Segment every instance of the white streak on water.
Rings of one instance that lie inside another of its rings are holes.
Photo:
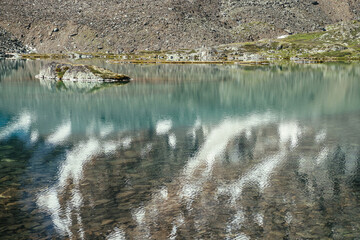
[[[79,226],[79,235],[82,240],[84,237],[84,233],[80,214],[80,210],[82,203],[82,197],[81,192],[77,189],[80,179],[82,178],[84,165],[94,156],[102,150],[101,145],[97,139],[91,139],[86,142],[79,143],[74,149],[67,153],[65,161],[60,168],[58,182],[48,190],[41,193],[38,197],[37,203],[39,207],[49,212],[50,213],[54,224],[61,234],[68,235],[71,240],[72,234],[69,227],[72,225],[71,218],[72,212],[75,211],[75,212]],[[65,217],[61,217],[61,208],[58,197],[66,187],[68,179],[72,179],[75,186],[75,188],[72,192],[71,199],[67,204],[65,212]],[[63,139],[64,135],[60,134],[61,130],[59,130],[54,135],[53,139]],[[58,128],[61,129],[67,128],[68,125]]]
[[[145,144],[147,145],[141,149],[141,157],[143,158],[152,150],[153,146],[153,144],[151,143],[147,143],[149,144]]]
[[[218,126],[210,132],[204,144],[201,148],[196,156],[188,161],[184,171],[185,175],[186,176],[190,177],[196,169],[198,169],[202,164],[206,164],[208,173],[210,172],[214,163],[216,158],[220,156],[224,151],[230,140],[237,136],[244,130],[264,124],[269,123],[273,118],[268,114],[260,116],[256,115],[251,116],[244,120],[225,120]]]
[[[248,139],[249,140],[252,134],[251,131],[251,129],[247,129],[245,132],[247,140]]]
[[[244,131],[253,127],[257,127],[273,121],[273,117],[269,114],[265,114],[263,115],[254,115],[242,120],[237,120],[229,119],[225,120],[210,132],[206,139],[206,140],[196,156],[190,159],[184,168],[183,173],[185,178],[181,180],[181,190],[179,194],[180,198],[185,200],[187,203],[187,208],[190,209],[193,201],[197,195],[201,192],[206,181],[211,177],[214,163],[221,158],[229,142],[234,138]],[[196,172],[200,172],[197,176]]]
[[[185,220],[183,215],[181,213],[172,224],[173,225],[171,233],[170,232],[169,239],[171,240],[175,240],[177,236],[177,230],[180,226],[184,224]]]
[[[15,132],[21,130],[28,132],[32,122],[32,120],[33,120],[29,112],[24,112],[22,113],[21,113],[17,120],[16,120],[6,127],[0,132],[0,140],[1,140],[10,136]]]
[[[33,144],[37,142],[39,138],[39,132],[36,130],[35,130],[31,132],[30,139],[31,144]]]
[[[69,228],[70,225],[71,227],[71,223],[68,218],[61,218],[60,215],[61,206],[58,199],[57,194],[58,194],[56,188],[53,188],[45,192],[38,197],[37,204],[41,207],[47,211],[51,213],[51,217],[56,229],[63,235],[68,234],[71,239],[71,232]]]
[[[234,204],[237,199],[240,198],[244,187],[248,184],[254,184],[258,186],[261,192],[269,185],[270,178],[276,167],[278,167],[285,159],[287,152],[285,145],[290,142],[292,147],[295,147],[297,145],[298,139],[301,134],[301,128],[295,123],[281,123],[279,126],[279,135],[280,139],[279,146],[280,149],[278,153],[270,157],[265,158],[264,160],[242,176],[235,182],[231,184],[219,187],[218,190],[218,194],[228,194],[231,198],[231,202]]]
[[[57,145],[62,143],[63,142],[70,136],[71,132],[71,123],[72,122],[68,121],[57,128],[56,131],[47,138],[46,141],[47,144]]]
[[[228,186],[223,186],[218,188],[218,194],[226,194],[231,196],[231,202],[234,203],[241,195],[244,187],[248,184],[254,184],[258,186],[262,192],[269,184],[268,183],[271,175],[275,168],[283,161],[285,156],[285,152],[281,151],[280,153],[266,159],[261,163],[256,166],[250,171],[244,175],[238,180],[232,184]]]
[[[326,137],[326,132],[327,131],[323,130],[321,131],[316,135],[315,139],[316,143],[320,143],[324,141]]]
[[[163,187],[159,192],[162,199],[165,200],[168,198],[168,189],[165,187]]]
[[[132,214],[133,219],[136,221],[138,226],[141,231],[140,236],[137,236],[136,239],[150,239],[150,229],[146,222],[146,211],[144,207],[139,207],[139,208],[133,211]]]
[[[59,185],[65,187],[67,179],[72,178],[75,183],[78,183],[82,176],[83,172],[83,165],[99,152],[101,150],[99,141],[95,139],[91,139],[86,142],[80,143],[77,147],[67,154],[66,159],[60,170]]]
[[[103,143],[103,147],[105,155],[106,154],[110,154],[115,152],[121,145],[121,142],[120,144],[117,142],[113,141],[110,141]]]
[[[231,223],[232,225],[236,225],[238,227],[242,226],[241,225],[245,220],[245,214],[242,210],[238,210],[234,217],[234,218]]]
[[[329,153],[329,149],[326,147],[324,147],[321,151],[316,158],[316,160],[315,160],[317,164],[318,165],[319,165],[325,162],[326,159]]]
[[[198,118],[195,122],[194,126],[192,126],[194,127],[190,129],[188,133],[189,134],[192,136],[193,141],[195,141],[196,137],[196,131],[200,129],[201,127],[201,120]]]
[[[250,240],[250,237],[243,233],[241,233],[237,235],[233,240]]]
[[[110,233],[106,239],[109,240],[124,240],[126,239],[125,234],[123,230],[117,227],[115,227],[113,231]]]
[[[245,221],[245,214],[241,209],[239,210],[238,210],[231,221],[227,224],[226,229],[227,234],[231,236],[237,231],[241,228],[242,225]],[[238,239],[236,238],[241,237],[247,236],[241,233],[234,239]],[[228,237],[225,239],[233,239],[233,237]],[[242,238],[238,238],[240,239],[242,239]]]
[[[168,138],[168,142],[171,148],[175,149],[176,147],[176,135],[174,134],[170,134]]]
[[[130,147],[132,142],[132,138],[131,137],[127,137],[123,139],[122,142],[122,146],[126,149]]]
[[[144,223],[145,217],[145,213],[146,213],[144,208],[142,207],[139,208],[135,210],[134,211],[132,215],[134,220],[136,221],[138,225],[142,225]]]
[[[162,135],[166,134],[171,130],[172,126],[172,121],[170,120],[160,120],[162,121],[158,121],[156,127],[156,134],[158,135]]]
[[[287,212],[285,216],[285,221],[288,225],[289,224],[291,223],[293,218],[291,213],[289,212]]]
[[[71,206],[70,210],[74,208],[76,211],[77,222],[79,226],[79,230],[78,231],[80,234],[80,239],[84,239],[84,236],[85,234],[83,229],[82,220],[80,213],[80,209],[83,203],[83,200],[81,192],[80,193],[79,189],[73,189],[72,194],[71,202]]]
[[[298,144],[298,137],[301,133],[301,130],[296,122],[289,122],[287,123],[281,123],[279,127],[280,144],[281,142],[282,144],[287,142],[290,141],[292,149],[293,148]]]
[[[99,130],[101,138],[103,138],[108,135],[112,132],[114,131],[114,126],[112,124],[108,124],[104,126],[101,126],[100,128],[100,132]]]
[[[264,219],[264,215],[259,213],[257,213],[256,215],[255,213],[254,219],[255,223],[256,223],[260,226],[262,227],[263,225]]]

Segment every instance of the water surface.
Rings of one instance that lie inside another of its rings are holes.
[[[34,78],[44,61],[19,61],[1,60],[0,65],[0,215],[0,235],[2,239],[250,239],[354,239],[360,235],[360,65],[335,63],[316,65],[241,66],[203,65],[117,65],[99,61],[93,63],[131,76],[135,81],[125,85],[108,86],[40,81]]]

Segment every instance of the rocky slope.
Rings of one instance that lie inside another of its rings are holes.
[[[25,48],[19,40],[10,33],[0,27],[0,57],[6,55],[6,53],[23,53],[27,50]]]
[[[359,0],[280,0],[176,0],[131,0],[127,1],[115,0],[73,0],[69,1],[59,0],[10,1],[0,0],[0,26],[10,32],[22,42],[40,53],[78,52],[110,52],[114,53],[131,52],[142,50],[160,50],[194,48],[273,37],[290,32],[294,33],[316,31],[322,29],[327,24],[360,18],[360,7]]]

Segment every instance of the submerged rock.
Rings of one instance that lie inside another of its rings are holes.
[[[115,82],[126,83],[131,80],[129,76],[112,72],[112,71],[99,67],[91,65],[76,65],[65,63],[60,63],[52,62],[46,65],[41,69],[40,73],[34,77],[39,79],[62,80],[74,81],[83,82]]]

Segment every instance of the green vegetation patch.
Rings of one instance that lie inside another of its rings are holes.
[[[262,50],[262,48],[256,45],[256,42],[252,43],[253,42],[250,42],[246,43],[241,46],[246,52],[255,53],[256,53]]]
[[[43,54],[31,53],[29,54],[22,54],[21,56],[22,58],[34,60],[39,59],[63,59],[68,57],[67,55],[63,54]]]
[[[300,42],[305,43],[309,43],[315,40],[317,40],[326,32],[314,32],[312,33],[306,33],[291,35],[286,38],[283,39],[283,41],[288,42],[295,42],[299,43]]]
[[[103,83],[98,85],[94,87],[88,91],[86,92],[89,93],[95,93],[101,90],[108,88],[108,87],[121,86],[127,83],[122,82],[124,83]]]
[[[318,57],[323,57],[338,58],[343,59],[341,58],[346,58],[352,56],[352,53],[348,51],[329,51],[331,52],[327,52],[315,55]]]
[[[60,80],[61,80],[66,72],[69,68],[68,66],[64,66],[60,67],[57,66],[55,70],[59,79]]]
[[[63,81],[60,80],[56,82],[56,89],[60,90],[65,89],[63,90],[67,90],[67,88]]]
[[[100,77],[104,79],[121,80],[125,81],[129,81],[131,79],[127,75],[115,73],[109,70],[95,66],[86,66],[86,68],[90,70],[93,74]]]

